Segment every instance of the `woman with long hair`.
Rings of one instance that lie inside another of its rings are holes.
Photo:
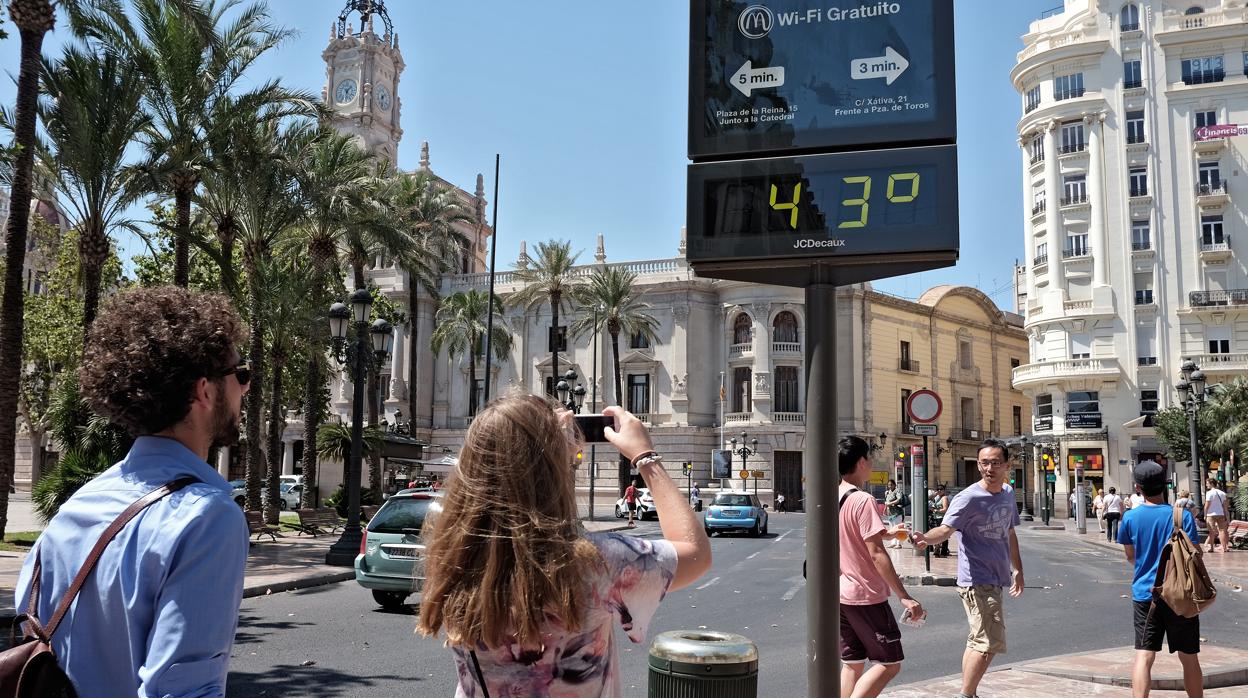
[[[619,406],[602,411],[615,419],[605,438],[634,464],[652,492],[664,539],[652,541],[617,533],[585,533],[578,518],[574,489],[576,457],[583,443],[570,414],[533,395],[513,395],[492,401],[471,423],[454,477],[448,482],[440,513],[425,528],[427,552],[418,632],[429,637],[444,631],[458,670],[457,698],[512,696],[612,697],[621,695],[618,653],[614,643],[614,622],[619,622],[632,642],[644,642],[649,621],[666,593],[692,584],[711,566],[711,551],[703,527],[666,471],[642,422]]]

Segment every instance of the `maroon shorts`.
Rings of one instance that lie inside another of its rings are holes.
[[[877,663],[890,664],[902,662],[904,658],[901,641],[901,634],[888,601],[871,605],[840,605],[840,650],[842,663],[858,663],[869,659]]]

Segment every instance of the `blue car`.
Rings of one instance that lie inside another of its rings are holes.
[[[768,531],[768,514],[756,495],[737,492],[725,492],[717,494],[705,514],[704,523],[706,533],[710,536],[717,532],[736,530],[746,530],[753,536],[765,535]]]

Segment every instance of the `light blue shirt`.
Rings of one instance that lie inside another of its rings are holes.
[[[161,499],[137,515],[109,544],[52,638],[53,648],[81,698],[223,697],[241,597],[248,544],[247,524],[239,507],[231,500],[229,485],[215,470],[176,440],[148,436],[139,438],[125,458],[85,485],[62,506],[28,556],[16,586],[16,608],[23,613],[37,550],[41,555],[41,578],[38,617],[46,625],[87,555],[107,526],[130,504],[148,492],[178,478],[192,474],[201,481]]]

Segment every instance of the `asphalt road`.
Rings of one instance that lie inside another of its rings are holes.
[[[228,696],[316,696],[321,697],[454,696],[453,662],[441,643],[414,635],[414,610],[389,614],[375,605],[367,591],[348,581],[340,584],[244,600],[231,666]],[[714,567],[698,584],[668,596],[652,623],[651,634],[667,630],[707,628],[741,633],[758,643],[760,654],[760,696],[805,696],[806,587],[800,575],[805,543],[804,514],[772,515],[770,536],[757,539],[734,535],[713,537]],[[1028,588],[1021,599],[1006,599],[1009,651],[1000,664],[1132,643],[1128,569],[1124,559],[1107,550],[1076,542],[1066,534],[1043,533],[1020,530]],[[957,673],[966,632],[965,617],[954,588],[925,586],[911,592],[930,610],[927,626],[917,629],[902,626],[906,659],[898,684]],[[1248,611],[1243,595],[1223,589],[1216,606],[1202,617],[1202,633],[1211,643],[1248,647],[1248,634],[1240,620]],[[621,632],[618,636],[626,696],[645,696],[646,645],[632,645]],[[657,522],[641,523],[634,535],[659,536]]]

